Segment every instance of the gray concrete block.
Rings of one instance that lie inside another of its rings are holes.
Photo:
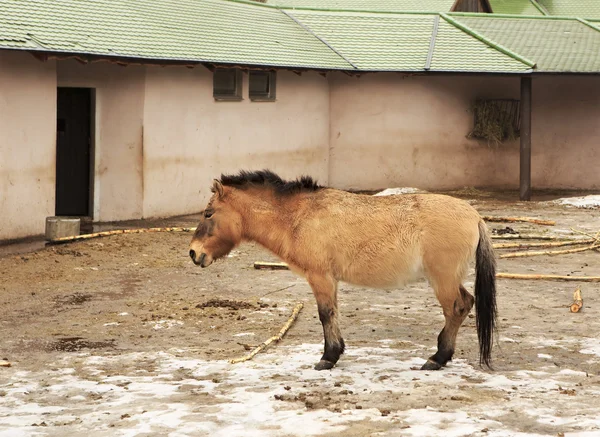
[[[46,240],[53,240],[57,238],[75,236],[80,234],[80,218],[61,216],[46,217],[46,225],[45,236]]]

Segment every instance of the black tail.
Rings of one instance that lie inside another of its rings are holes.
[[[484,364],[491,369],[491,352],[493,344],[493,336],[495,328],[497,314],[495,277],[496,263],[492,243],[485,222],[479,221],[479,241],[476,253],[476,270],[475,291],[476,323],[480,353],[480,364]]]

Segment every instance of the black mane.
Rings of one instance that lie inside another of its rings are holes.
[[[324,188],[309,176],[303,176],[293,181],[286,181],[272,171],[266,169],[259,171],[241,171],[236,175],[221,175],[220,182],[225,186],[234,187],[240,189],[245,189],[254,186],[262,186],[272,188],[277,194],[288,195],[305,192],[314,192]]]

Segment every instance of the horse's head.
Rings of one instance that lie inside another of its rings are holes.
[[[215,260],[225,256],[240,243],[242,232],[242,222],[240,214],[227,202],[229,189],[223,186],[220,181],[215,180],[211,190],[213,194],[208,204],[202,213],[202,219],[198,225],[190,244],[189,254],[194,263],[203,267],[207,267]]]

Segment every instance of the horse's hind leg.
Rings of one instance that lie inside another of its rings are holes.
[[[340,355],[344,352],[345,345],[339,328],[338,321],[337,288],[337,282],[331,278],[319,275],[309,275],[308,281],[312,289],[317,303],[319,318],[323,326],[324,338],[324,353],[319,363],[315,365],[315,370],[320,370],[331,369],[339,359]]]
[[[455,292],[447,290],[436,290],[436,294],[442,306],[445,319],[445,325],[438,337],[438,351],[422,366],[422,370],[437,370],[444,366],[452,357],[454,353],[457,334],[460,327],[470,311],[474,303],[474,298],[461,284]]]

